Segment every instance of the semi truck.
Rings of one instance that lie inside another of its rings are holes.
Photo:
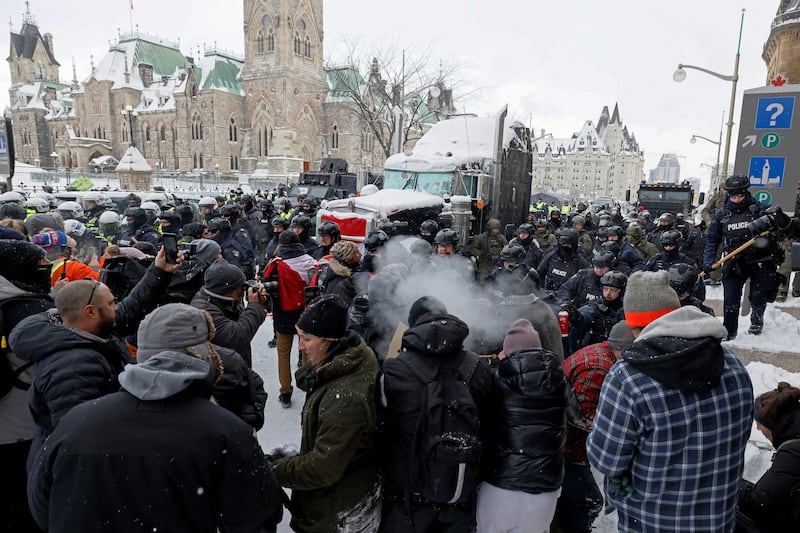
[[[438,122],[418,141],[413,149],[390,156],[385,162],[383,190],[360,198],[330,202],[318,215],[319,219],[336,220],[341,212],[350,218],[360,211],[371,213],[363,225],[366,234],[376,227],[382,216],[401,223],[408,221],[406,231],[414,234],[421,211],[431,215],[436,211],[440,224],[458,230],[461,244],[466,244],[476,235],[484,231],[488,218],[498,218],[509,234],[520,224],[526,221],[531,190],[531,146],[529,130],[518,121],[504,122],[508,111],[504,107],[495,118],[459,117]],[[379,203],[380,209],[371,208],[374,203]]]

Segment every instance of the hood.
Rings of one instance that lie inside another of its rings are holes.
[[[344,278],[348,278],[352,276],[353,272],[351,268],[339,261],[336,257],[332,257],[329,262],[328,265],[331,275],[327,276],[332,278],[334,274],[335,275]]]
[[[774,447],[777,448],[786,441],[800,438],[800,404],[796,404],[785,410],[781,410],[777,421],[774,425],[772,432],[773,436],[772,441]]]
[[[209,363],[194,357],[177,352],[165,351],[152,356],[142,363],[134,365],[126,365],[124,370],[119,376],[119,382],[123,389],[141,400],[162,400],[183,391],[196,382],[205,382],[211,369]]]
[[[118,354],[117,347],[112,340],[103,339],[77,329],[67,327],[61,324],[59,315],[54,311],[29,316],[20,322],[13,330],[9,337],[9,344],[16,355],[22,359],[36,363],[45,359],[53,353],[87,347],[94,351],[108,352],[112,354]]]
[[[0,275],[0,302],[13,298],[32,295],[33,293],[29,292],[18,287],[13,283],[4,277]]]
[[[288,244],[280,244],[277,252],[277,256],[284,260],[295,258],[306,254],[306,251],[304,247],[301,243],[292,243]]]
[[[638,370],[668,387],[690,393],[710,391],[717,385],[724,369],[724,353],[720,342],[727,332],[719,320],[701,311],[692,305],[671,312],[654,321],[644,329],[631,347],[623,352],[622,358]],[[680,332],[680,336],[675,336],[675,332]]]
[[[461,319],[449,314],[442,314],[426,313],[419,318],[416,326],[410,328],[403,334],[402,343],[402,350],[412,350],[419,353],[437,356],[449,355],[462,350],[463,343],[469,332],[469,327]]]
[[[312,365],[308,361],[295,375],[297,384],[300,389],[308,392],[314,390],[317,386],[331,381],[341,376],[354,373],[364,369],[372,373],[377,373],[378,369],[377,359],[371,350],[356,332],[349,330],[338,341],[332,348],[330,354],[326,360],[316,371],[312,371]]]
[[[738,212],[743,211],[747,209],[756,202],[749,191],[746,194],[745,198],[742,202],[737,204],[732,202],[729,196],[726,195],[725,204],[725,208],[733,212]]]

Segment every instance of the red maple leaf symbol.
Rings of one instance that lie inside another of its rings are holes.
[[[774,86],[782,86],[787,83],[787,79],[783,78],[780,74],[772,80],[771,83]]]

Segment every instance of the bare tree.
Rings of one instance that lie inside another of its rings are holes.
[[[457,82],[460,74],[460,65],[448,65],[441,61],[434,61],[430,47],[418,55],[399,49],[395,44],[376,50],[362,50],[355,42],[347,42],[346,47],[346,56],[341,63],[325,66],[334,83],[330,95],[350,102],[359,121],[371,130],[385,157],[392,155],[396,151],[393,141],[395,133],[399,129],[403,149],[409,141],[415,141],[428,129],[429,125],[454,113],[452,84]],[[398,116],[401,109],[403,113],[402,119]]]

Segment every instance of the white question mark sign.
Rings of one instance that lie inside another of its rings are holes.
[[[784,106],[779,103],[775,102],[768,105],[764,110],[768,112],[775,110],[770,117],[770,126],[775,126],[777,117],[779,117],[784,111]]]

